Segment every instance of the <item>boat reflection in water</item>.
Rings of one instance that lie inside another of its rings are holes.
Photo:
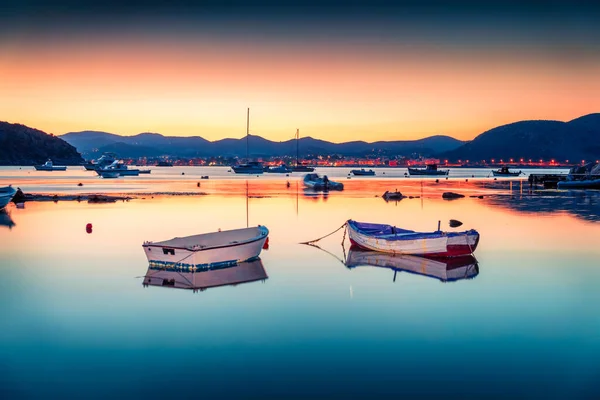
[[[16,225],[13,221],[11,217],[7,212],[3,210],[4,211],[0,211],[0,226],[5,226],[9,228],[10,229],[14,226]]]
[[[261,259],[236,264],[230,267],[191,271],[187,268],[174,264],[162,264],[159,266],[149,265],[148,269],[143,282],[143,286],[160,286],[184,289],[191,289],[195,292],[199,290],[201,291],[213,287],[232,285],[269,279]]]
[[[352,247],[348,254],[345,265],[350,269],[362,266],[369,266],[387,268],[394,270],[394,282],[396,277],[396,272],[407,272],[426,276],[438,279],[443,282],[447,282],[473,278],[478,275],[479,271],[478,263],[475,257],[471,255],[449,258],[428,258],[415,256],[383,253],[379,252],[364,250],[358,248]]]

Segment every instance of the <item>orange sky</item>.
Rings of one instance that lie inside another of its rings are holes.
[[[301,134],[333,141],[415,139],[436,134],[446,134],[461,139],[470,139],[492,127],[524,119],[555,119],[565,121],[600,110],[600,73],[598,61],[559,59],[524,48],[469,46],[402,45],[369,41],[326,41],[310,38],[304,41],[265,41],[205,35],[191,38],[131,35],[116,36],[88,36],[65,39],[46,39],[15,35],[0,40],[0,120],[22,123],[55,134],[84,130],[99,130],[126,135],[149,131],[167,135],[202,136],[210,140],[245,136],[246,108],[251,107],[251,133],[273,140],[290,140],[298,127]]]

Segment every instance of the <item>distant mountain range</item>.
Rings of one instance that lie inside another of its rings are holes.
[[[298,143],[301,156],[338,154],[346,156],[386,155],[390,156],[419,154],[425,156],[432,156],[453,161],[467,159],[473,162],[492,159],[501,160],[537,159],[578,162],[582,160],[595,160],[600,158],[600,112],[583,116],[568,122],[539,120],[517,122],[497,127],[482,133],[470,142],[463,142],[447,136],[434,136],[412,141],[383,141],[371,143],[356,141],[337,144],[309,137],[281,142],[273,142],[258,136],[249,136],[250,155],[254,157],[295,156]],[[133,136],[122,136],[104,132],[88,131],[68,133],[58,137],[23,125],[0,122],[0,165],[28,165],[42,163],[50,158],[57,164],[76,164],[84,162],[79,152],[89,159],[96,158],[103,152],[114,152],[123,158],[154,157],[160,156],[183,157],[237,156],[243,158],[246,154],[246,138],[236,139],[224,139],[212,142],[200,137],[173,137],[152,133],[143,133]]]
[[[51,158],[55,165],[74,165],[83,163],[84,160],[74,147],[57,137],[35,129],[19,124],[13,124],[0,121],[0,165],[29,165],[42,164]]]
[[[583,116],[568,122],[541,120],[522,121],[496,127],[481,134],[471,141],[458,148],[439,154],[440,158],[452,160],[467,160],[475,161],[495,159],[507,161],[511,158],[516,161],[522,158],[526,160],[546,160],[555,159],[562,162],[569,160],[574,163],[583,160],[595,160],[600,158],[600,112]]]
[[[125,158],[165,156],[180,157],[234,156],[246,157],[246,138],[236,139],[224,139],[212,142],[200,137],[179,137],[165,136],[155,133],[143,133],[132,136],[122,136],[104,132],[84,131],[64,134],[61,138],[75,147],[87,158],[95,158],[103,152],[114,152]],[[410,155],[414,153],[429,156],[441,152],[453,150],[465,143],[447,136],[433,136],[418,140],[404,141],[383,141],[371,143],[356,141],[338,144],[309,137],[300,138],[298,144],[295,139],[282,142],[274,142],[252,134],[249,138],[250,157],[291,156],[296,155],[296,146],[299,146],[300,156],[341,154],[347,156],[364,156],[370,154],[393,155]]]

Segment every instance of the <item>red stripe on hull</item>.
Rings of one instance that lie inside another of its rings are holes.
[[[417,254],[413,255],[422,255],[428,257],[437,257],[441,258],[456,257],[471,255],[475,250],[479,241],[477,240],[474,246],[464,245],[449,245],[446,252],[437,253]],[[350,238],[351,245],[360,248],[371,251],[373,250],[361,246]]]

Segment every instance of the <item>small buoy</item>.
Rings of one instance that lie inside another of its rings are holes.
[[[474,178],[474,175],[472,175],[472,178]]]
[[[468,182],[468,179],[465,179],[465,182]]]
[[[435,182],[438,183],[439,183],[439,179],[436,179]]]
[[[197,182],[197,187],[200,187],[201,186],[200,182]]]
[[[289,180],[286,184],[286,185],[289,189],[290,186],[290,184]]]
[[[87,223],[86,226],[86,231],[88,234],[92,233],[92,228],[93,228],[91,223]]]
[[[494,181],[497,181],[497,178],[494,178]]]
[[[181,175],[185,175],[184,171],[183,173],[182,171]]]
[[[80,182],[80,184],[79,182],[77,186],[81,186],[80,187],[84,185]]]
[[[448,180],[448,177],[444,178],[447,180]]]

